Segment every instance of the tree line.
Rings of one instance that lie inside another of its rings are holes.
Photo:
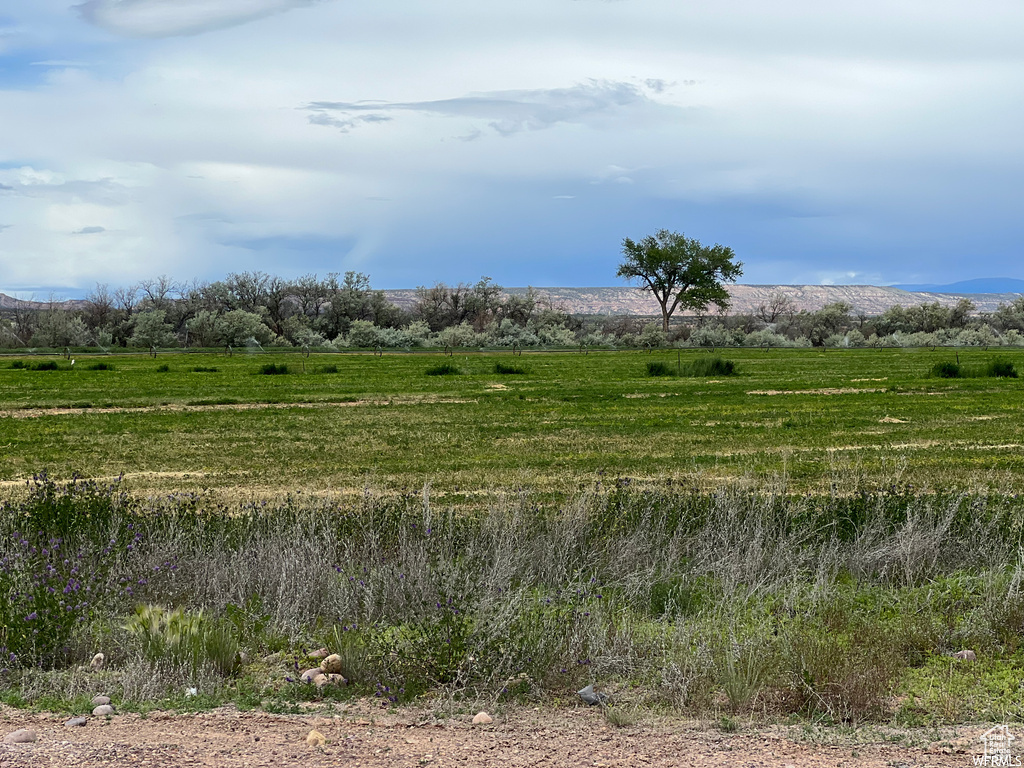
[[[666,332],[664,318],[620,317],[575,317],[558,308],[532,288],[521,294],[509,294],[486,276],[474,284],[420,286],[410,307],[397,307],[360,272],[304,276],[292,281],[260,272],[241,272],[212,283],[182,283],[163,276],[120,288],[98,285],[76,309],[65,309],[54,301],[40,309],[10,308],[0,318],[0,346],[8,348],[121,347],[215,347],[252,345],[324,348],[502,347],[571,346],[611,347],[710,346],[784,347],[965,346],[1024,345],[1024,297],[998,307],[994,312],[979,314],[966,298],[952,307],[931,302],[911,307],[894,306],[877,316],[869,316],[840,301],[813,311],[800,310],[784,292],[777,291],[751,313],[725,314],[719,311],[673,318]]]

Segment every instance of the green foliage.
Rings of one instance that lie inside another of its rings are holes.
[[[683,374],[692,377],[715,377],[736,375],[735,364],[732,360],[723,359],[719,356],[704,356],[693,359],[683,370]]]
[[[196,373],[215,373],[219,372],[219,368],[215,367],[205,366],[194,366],[189,370]]]
[[[289,373],[288,365],[282,364],[269,363],[261,366],[259,370],[259,374],[266,375],[285,375]]]
[[[963,374],[961,367],[958,363],[948,361],[944,361],[935,364],[931,370],[931,376],[941,378],[961,378]]]
[[[97,363],[92,363],[86,366],[86,370],[105,371],[111,371],[115,370],[115,366],[109,363],[105,362],[95,362]]]
[[[55,665],[66,660],[73,635],[103,608],[103,589],[108,573],[138,545],[138,537],[127,538],[124,527],[119,532],[116,523],[123,518],[124,497],[116,488],[89,482],[74,482],[60,486],[43,473],[32,480],[25,500],[0,504],[0,666]]]
[[[989,377],[996,377],[1017,378],[1018,374],[1013,363],[1008,360],[997,358],[988,363],[985,370],[985,375]]]
[[[339,367],[335,364],[330,364],[328,365],[319,366],[316,368],[316,372],[322,374],[337,374],[339,371]]]
[[[430,367],[425,371],[425,375],[430,376],[460,375],[461,371],[457,366],[452,363],[446,362]]]
[[[188,668],[194,671],[209,663],[220,675],[228,676],[236,672],[238,661],[238,643],[230,623],[214,622],[204,618],[203,612],[189,612],[181,608],[171,610],[157,605],[140,605],[124,627],[138,645],[144,657],[153,664],[168,663],[174,666]]]
[[[724,309],[730,305],[729,294],[721,283],[735,281],[742,273],[742,263],[734,261],[735,255],[732,249],[718,244],[709,247],[680,233],[663,229],[637,242],[625,237],[622,244],[623,261],[618,268],[617,275],[630,280],[639,280],[642,289],[652,293],[661,305],[663,320],[663,330],[667,332],[670,317],[679,306],[704,313],[712,303]]]
[[[53,361],[45,361],[43,362],[36,363],[29,366],[31,370],[40,371],[56,371],[61,369],[57,362]]]
[[[171,370],[170,366],[165,363],[160,365],[156,369],[157,372],[164,373],[170,372]]]
[[[654,377],[663,377],[676,375],[676,370],[665,363],[661,361],[648,361],[646,364],[647,375]]]
[[[504,363],[499,361],[495,363],[494,370],[495,373],[501,375],[524,375],[528,373],[527,369],[524,366]]]

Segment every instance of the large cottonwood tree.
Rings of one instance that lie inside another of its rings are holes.
[[[661,307],[664,331],[668,332],[671,315],[680,307],[703,313],[712,303],[725,310],[731,301],[723,282],[734,282],[742,273],[742,263],[735,261],[735,253],[731,248],[721,245],[705,246],[699,240],[687,237],[683,234],[663,229],[636,242],[628,238],[623,239],[622,250],[624,258],[617,271],[619,277],[639,281],[641,289],[652,292]]]

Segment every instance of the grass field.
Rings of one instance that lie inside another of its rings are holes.
[[[1024,421],[1020,418],[1024,380],[1013,378],[938,378],[930,374],[936,363],[959,360],[965,370],[981,369],[994,359],[1007,360],[1024,372],[1024,351],[922,350],[725,350],[721,356],[736,363],[736,375],[720,378],[648,375],[648,362],[662,363],[671,374],[708,352],[474,353],[443,354],[223,355],[212,354],[110,355],[58,361],[59,370],[31,370],[40,358],[0,357],[0,480],[18,482],[45,468],[55,477],[126,477],[136,490],[242,489],[255,496],[291,491],[360,492],[367,485],[388,490],[430,484],[437,494],[470,495],[488,489],[524,487],[557,495],[604,478],[626,476],[638,481],[673,478],[711,487],[725,480],[780,478],[793,490],[818,490],[900,480],[921,486],[1017,488],[1024,473]],[[446,364],[457,372],[428,375],[428,370]]]
[[[815,722],[885,721],[913,725],[1024,718],[1018,687],[1024,663],[1024,595],[1021,379],[980,375],[997,359],[1024,371],[1024,353],[972,350],[725,350],[720,364],[706,351],[408,354],[132,355],[0,358],[0,472],[8,497],[0,503],[0,701],[78,713],[100,685],[128,708],[213,706],[224,701],[276,711],[298,711],[302,702],[372,695],[386,705],[416,698],[498,704],[563,696],[595,681],[630,707],[664,707],[712,717],[805,717]],[[321,690],[295,679],[321,645],[340,655],[350,688]],[[80,671],[98,648],[108,655],[109,670]],[[934,375],[941,363],[959,363],[963,379]],[[969,648],[978,662],[959,661],[952,655]],[[66,482],[76,473],[103,482]],[[194,687],[202,694],[186,701],[180,691]]]

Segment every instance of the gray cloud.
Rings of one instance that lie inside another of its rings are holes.
[[[76,7],[84,20],[117,34],[132,37],[167,37],[183,35],[193,35],[243,24],[263,17],[314,4],[321,0],[87,0]]]
[[[0,191],[10,191],[14,189],[13,187],[2,183],[0,183]]]
[[[362,115],[340,119],[332,116],[324,111],[312,113],[307,120],[312,124],[338,128],[341,132],[347,132],[361,124],[383,123],[393,119],[387,116],[374,114]]]
[[[14,225],[4,224],[0,224],[0,231],[3,231],[12,227]]]
[[[106,231],[105,227],[99,226],[87,226],[83,228],[72,233],[72,234],[77,235],[85,235],[98,234]]]
[[[542,130],[563,123],[586,123],[630,110],[661,105],[650,99],[643,89],[631,83],[592,80],[567,88],[495,91],[448,99],[412,102],[380,102],[376,101],[344,102],[319,101],[310,103],[306,108],[314,113],[308,118],[312,124],[331,125],[348,131],[360,122],[377,122],[389,119],[383,112],[411,112],[438,116],[485,119],[493,130],[504,136],[526,131]],[[665,88],[664,81],[651,81],[650,90],[659,92]],[[478,138],[472,132],[466,139]]]

